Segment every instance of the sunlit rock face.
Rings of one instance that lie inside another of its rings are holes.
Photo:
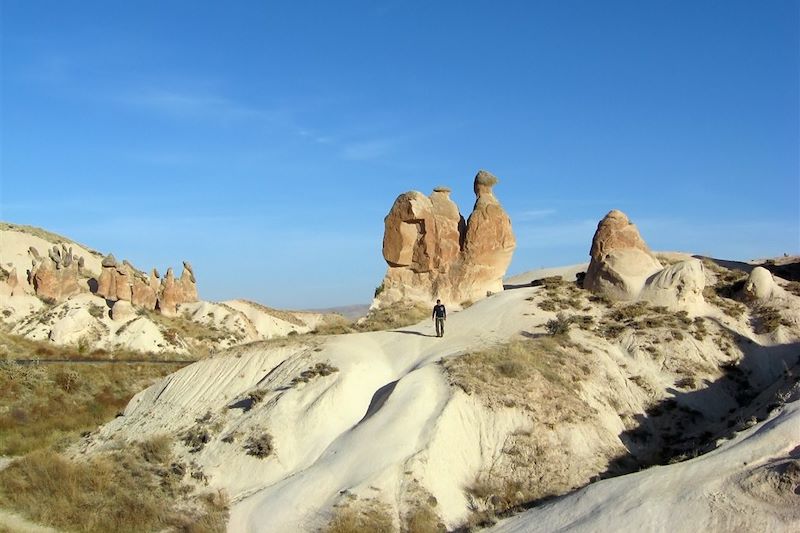
[[[380,307],[399,302],[428,304],[439,299],[456,306],[463,302],[478,300],[503,289],[502,279],[510,263],[516,245],[510,219],[493,193],[493,186],[499,181],[491,173],[482,170],[476,175],[473,186],[476,196],[476,202],[468,221],[464,220],[457,206],[449,197],[450,188],[437,187],[429,197],[417,191],[406,192],[398,196],[385,220],[383,255],[389,267],[373,306]]]
[[[612,210],[599,223],[593,239],[590,251],[591,259],[584,282],[584,287],[592,292],[603,295],[613,300],[632,300],[637,298],[648,278],[663,268],[661,264],[654,256],[634,225],[625,214],[617,210]]]

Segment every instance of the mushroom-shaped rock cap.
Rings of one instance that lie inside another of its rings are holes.
[[[438,186],[433,189],[434,192],[439,193],[449,193],[451,192],[451,188],[446,186]]]
[[[117,266],[117,262],[113,254],[109,253],[101,262],[102,267],[115,267]]]
[[[492,194],[492,187],[499,181],[498,178],[489,172],[481,169],[477,174],[474,181],[474,193],[479,196],[483,194]]]
[[[629,223],[629,220],[626,214],[619,210],[613,209],[605,216],[601,222],[606,221],[618,221],[626,223]]]

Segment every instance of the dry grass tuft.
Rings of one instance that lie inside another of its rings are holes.
[[[0,502],[39,523],[72,531],[87,532],[105,531],[124,532],[145,532],[176,528],[180,531],[223,532],[227,518],[227,501],[223,495],[210,499],[204,497],[200,502],[201,511],[178,510],[179,504],[192,500],[187,495],[188,489],[180,485],[180,480],[169,466],[171,457],[169,441],[160,436],[149,441],[130,445],[114,451],[97,455],[87,460],[70,460],[52,451],[36,451],[14,462],[0,473]]]
[[[267,432],[250,436],[243,447],[247,452],[247,454],[263,459],[271,455],[274,451],[273,442],[273,437]]]
[[[433,509],[431,505],[419,501],[418,504],[413,506],[403,517],[403,521],[401,529],[402,533],[445,533],[447,530]]]
[[[359,502],[351,502],[335,508],[331,520],[323,530],[326,533],[394,533],[395,529],[388,505],[376,500],[363,500]]]

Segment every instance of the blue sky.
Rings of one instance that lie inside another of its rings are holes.
[[[148,269],[193,261],[204,299],[247,297],[277,307],[306,308],[368,302],[386,270],[381,254],[383,219],[398,194],[413,189],[428,193],[438,184],[449,185],[464,216],[473,209],[472,179],[479,168],[490,170],[502,180],[494,191],[511,216],[518,245],[509,273],[585,261],[596,222],[613,207],[628,212],[651,247],[740,259],[800,252],[800,82],[800,5],[797,1],[417,2],[198,2],[194,1],[80,2],[4,0],[0,3],[2,22],[2,142],[0,219],[44,227]]]

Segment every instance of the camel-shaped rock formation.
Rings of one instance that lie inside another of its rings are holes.
[[[449,198],[450,188],[437,187],[429,197],[417,191],[406,192],[398,196],[385,220],[383,255],[389,267],[373,306],[377,308],[399,302],[429,304],[438,299],[456,307],[467,301],[474,301],[503,290],[502,279],[510,262],[516,243],[508,216],[491,190],[498,180],[488,172],[482,170],[475,176],[474,189],[477,199],[472,213],[466,223],[455,203]]]

